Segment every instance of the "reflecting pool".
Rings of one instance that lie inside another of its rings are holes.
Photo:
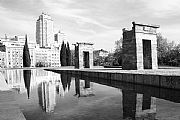
[[[6,84],[17,92],[16,99],[20,107],[20,108],[27,120],[180,120],[180,91],[168,89],[159,88],[147,86],[124,83],[102,79],[85,78],[78,76],[73,76],[69,74],[65,73],[55,73],[50,71],[40,70],[33,70],[12,70],[2,71],[5,78]]]

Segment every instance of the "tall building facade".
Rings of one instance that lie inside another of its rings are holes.
[[[0,42],[5,46],[5,60],[2,61],[5,61],[5,65],[4,65],[0,67],[15,68],[19,68],[23,67],[23,49],[25,42],[25,36],[16,36],[12,38],[1,38]],[[35,53],[34,49],[35,47],[35,43],[33,43],[28,40],[28,44],[30,55],[31,63],[31,67],[34,67],[35,65]]]
[[[60,47],[63,41],[66,42],[68,41],[66,41],[66,37],[65,33],[64,33],[60,31],[54,35],[55,45]]]
[[[36,62],[36,66],[38,66],[38,64],[42,64],[43,66],[50,67],[59,67],[61,66],[60,61],[60,50],[55,48],[37,48],[39,47],[35,48],[36,53],[35,54],[36,60],[35,64]]]
[[[51,46],[54,42],[54,38],[53,25],[53,21],[51,17],[49,15],[42,13],[39,17],[37,21],[36,22],[36,39],[37,45],[38,43],[40,47],[51,47]]]
[[[36,42],[38,45],[35,50],[37,52],[35,53],[36,59],[36,66],[40,66],[42,65],[48,67],[59,67],[60,65],[60,53],[59,48],[60,46],[59,33],[57,38],[55,42],[55,37],[53,30],[53,21],[51,17],[49,15],[42,13],[39,17],[37,21],[36,22]]]
[[[4,46],[1,42],[0,45],[0,68],[5,68],[6,66],[6,55],[5,52],[6,54],[6,49],[5,44]]]

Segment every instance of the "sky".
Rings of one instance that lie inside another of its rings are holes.
[[[29,36],[30,40],[35,41],[36,21],[42,12],[46,13],[50,15],[54,21],[54,33],[56,33],[60,30],[66,34],[67,40],[71,44],[78,42],[89,42],[94,43],[94,49],[104,49],[109,51],[113,51],[115,47],[115,41],[120,39],[122,36],[122,29],[127,28],[131,29],[133,21],[140,23],[161,25],[159,32],[166,38],[170,41],[175,41],[175,43],[180,43],[180,0],[0,0],[0,37],[4,37],[6,33],[6,35],[10,37],[17,35],[23,35],[27,34]]]

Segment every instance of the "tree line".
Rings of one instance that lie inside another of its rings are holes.
[[[180,66],[180,44],[175,44],[175,42],[174,41],[170,42],[167,41],[167,38],[165,38],[160,34],[158,34],[157,37],[157,44],[158,60],[158,64],[161,65],[177,66]]]
[[[71,52],[68,41],[66,45],[63,40],[61,47],[60,54],[60,58],[61,66],[71,66]]]

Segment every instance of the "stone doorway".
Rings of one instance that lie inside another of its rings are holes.
[[[152,53],[151,46],[151,40],[144,40],[143,38],[143,61],[144,69],[152,69],[152,58],[151,51]]]
[[[90,68],[89,61],[89,52],[85,51],[83,51],[83,64],[84,68]]]
[[[75,68],[79,69],[88,68],[93,68],[93,44],[91,43],[78,43],[78,41],[75,45],[74,43],[75,47]]]

